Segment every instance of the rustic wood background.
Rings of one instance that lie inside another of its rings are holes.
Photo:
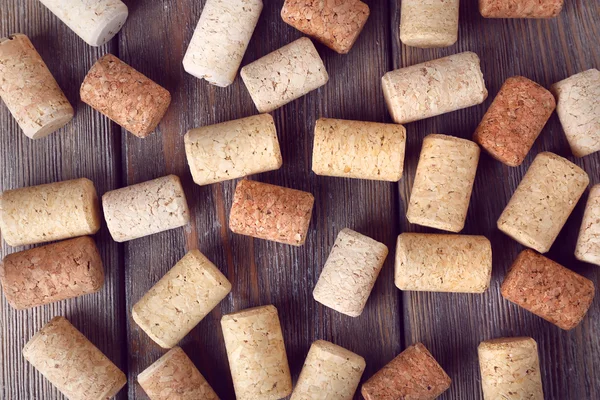
[[[36,0],[2,0],[0,7],[0,36],[21,32],[29,36],[75,108],[76,119],[60,132],[34,142],[23,135],[3,104],[0,108],[0,190],[82,177],[93,179],[99,193],[173,173],[182,178],[193,217],[190,226],[119,245],[112,241],[105,226],[96,237],[107,271],[106,285],[100,293],[18,313],[0,299],[0,399],[54,399],[63,397],[20,356],[26,341],[52,317],[64,314],[127,374],[130,382],[117,399],[146,399],[135,377],[164,353],[133,322],[130,311],[134,303],[190,249],[198,248],[219,267],[233,283],[233,292],[180,343],[222,399],[235,398],[219,323],[221,315],[256,305],[274,304],[279,310],[290,365],[295,381],[312,340],[327,339],[364,356],[367,362],[363,382],[410,344],[423,341],[454,381],[442,398],[466,400],[482,398],[476,348],[480,341],[501,336],[527,335],[537,339],[546,399],[579,400],[600,398],[600,301],[597,297],[583,323],[567,333],[502,299],[498,290],[503,276],[522,247],[497,230],[495,222],[535,155],[546,149],[567,157],[589,172],[592,184],[600,183],[600,153],[576,160],[571,154],[557,117],[553,115],[522,167],[509,168],[482,154],[464,234],[485,234],[493,243],[494,261],[492,288],[482,295],[400,292],[393,284],[393,265],[396,236],[403,231],[433,231],[407,223],[405,215],[423,136],[435,132],[469,138],[506,77],[523,75],[547,86],[570,75],[600,65],[600,1],[567,0],[561,16],[552,20],[485,20],[479,14],[476,0],[461,0],[459,42],[450,48],[427,50],[405,47],[398,41],[399,0],[365,0],[371,7],[371,17],[350,55],[339,55],[317,44],[331,78],[324,87],[274,112],[285,165],[278,171],[261,174],[253,179],[313,192],[317,200],[307,242],[301,249],[236,235],[228,231],[227,220],[235,185],[233,181],[201,187],[194,184],[185,161],[183,135],[188,129],[252,115],[257,112],[241,80],[222,90],[184,73],[181,60],[206,1],[188,0],[126,0],[131,16],[117,38],[102,48],[90,48]],[[326,117],[389,122],[379,80],[389,70],[468,50],[480,55],[490,97],[482,105],[407,125],[408,137],[404,176],[399,184],[321,177],[311,173],[312,132],[316,118]],[[155,134],[141,141],[79,101],[79,86],[92,63],[109,51],[171,91],[173,103]],[[312,297],[312,290],[338,231],[347,226],[386,244],[391,251],[363,314],[358,318],[348,317],[317,304]],[[301,33],[283,23],[278,14],[284,0],[264,0],[265,7],[244,60],[244,65],[300,37]],[[576,261],[573,254],[585,200],[580,201],[548,256],[600,284],[600,268]],[[2,243],[1,256],[16,251]]]

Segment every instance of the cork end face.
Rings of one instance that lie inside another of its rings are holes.
[[[57,131],[65,126],[72,120],[74,116],[74,111],[70,104],[62,110],[58,111],[51,120],[47,121],[40,129],[33,131],[28,130],[23,132],[30,138],[34,140],[44,138]]]
[[[115,1],[112,9],[108,18],[104,18],[99,21],[100,23],[97,28],[88,35],[82,38],[85,42],[91,46],[97,47],[105,44],[111,40],[121,29],[124,25],[128,17],[128,7],[120,1]]]
[[[404,32],[401,29],[400,39],[403,44],[407,46],[426,49],[429,48],[439,48],[448,47],[453,45],[457,42],[458,38],[458,33],[450,35],[433,35],[424,33],[420,34],[412,34]]]
[[[278,312],[277,308],[273,305],[268,305],[264,306],[259,306],[246,309],[241,311],[228,314],[222,316],[221,320],[221,324],[226,324],[230,322],[236,323],[238,319],[252,318],[257,315],[266,314],[273,314],[278,317]]]
[[[31,338],[22,349],[22,355],[27,361],[31,361],[31,357],[36,355],[31,353],[31,349],[38,341],[42,339],[47,335],[47,331],[55,329],[58,330],[77,330],[64,316],[58,316],[53,318],[47,323],[35,334]]]
[[[152,379],[153,375],[158,371],[173,358],[188,358],[184,351],[179,347],[175,346],[151,365],[139,374],[137,379],[140,384],[144,387],[145,382]]]
[[[163,340],[163,338],[158,336],[153,333],[151,329],[148,329],[149,321],[141,317],[138,311],[139,306],[139,302],[134,305],[132,312],[132,317],[134,321],[146,334],[150,338],[161,347],[165,349],[170,349],[177,345],[178,342],[172,342]]]

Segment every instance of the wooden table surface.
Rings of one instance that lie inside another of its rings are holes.
[[[0,7],[0,36],[21,32],[29,36],[76,110],[74,122],[46,139],[32,141],[22,134],[6,107],[0,106],[0,191],[85,176],[94,182],[99,193],[169,174],[177,174],[183,181],[192,216],[189,226],[121,244],[112,241],[105,225],[96,236],[107,272],[106,285],[99,293],[26,311],[15,311],[0,299],[0,399],[54,399],[63,397],[21,357],[21,349],[28,339],[54,316],[64,315],[128,375],[129,384],[116,398],[146,399],[135,377],[165,352],[136,327],[130,312],[134,303],[190,249],[199,248],[232,281],[233,291],[180,344],[223,400],[235,398],[219,321],[222,315],[253,306],[274,304],[279,310],[291,371],[296,380],[311,342],[326,339],[366,357],[365,381],[408,345],[422,341],[454,380],[442,399],[482,399],[476,348],[480,341],[501,336],[531,335],[538,343],[546,398],[561,400],[600,399],[600,301],[597,296],[585,320],[568,333],[502,299],[499,288],[506,271],[522,247],[497,230],[495,222],[536,154],[550,150],[575,162],[589,173],[593,185],[600,182],[600,152],[581,159],[573,158],[555,113],[521,167],[509,168],[482,153],[464,234],[485,234],[492,242],[494,257],[492,286],[484,295],[401,292],[392,283],[396,236],[404,231],[429,232],[433,230],[409,224],[405,215],[423,136],[434,132],[469,138],[506,77],[521,74],[546,86],[586,69],[600,67],[600,1],[567,0],[560,17],[550,20],[486,20],[479,15],[476,0],[461,0],[459,42],[450,48],[426,50],[403,46],[398,40],[399,0],[367,0],[372,13],[354,49],[345,56],[317,44],[331,79],[327,85],[274,112],[284,163],[280,170],[254,176],[257,180],[313,192],[316,202],[306,245],[299,248],[231,234],[227,222],[236,181],[200,187],[193,183],[185,158],[183,136],[188,129],[253,115],[257,112],[240,78],[227,89],[212,86],[185,73],[181,63],[205,0],[125,0],[131,16],[117,38],[101,49],[88,46],[36,0],[2,0]],[[404,174],[399,184],[315,176],[311,171],[312,132],[316,118],[325,117],[390,122],[381,90],[381,78],[386,71],[467,50],[478,53],[490,95],[484,104],[407,125],[407,151]],[[99,57],[109,51],[171,91],[173,102],[155,134],[142,141],[79,101],[79,87],[87,71]],[[390,254],[361,317],[351,318],[315,303],[311,293],[338,231],[347,226],[388,245]],[[264,0],[265,6],[244,60],[243,66],[303,35],[283,22],[279,15],[283,0]],[[600,284],[600,267],[576,261],[573,254],[585,200],[580,201],[548,256]],[[1,256],[19,250],[2,244]]]

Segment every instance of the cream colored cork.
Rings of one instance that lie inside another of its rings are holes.
[[[310,39],[303,37],[243,67],[241,71],[241,76],[259,112],[268,113],[326,84],[329,78],[322,60]]]
[[[274,306],[268,305],[244,310],[239,312],[223,316],[221,322],[227,354],[237,400],[274,400],[284,398],[292,393],[292,382],[281,328],[277,310]]]
[[[72,107],[39,54],[27,36],[20,34],[15,34],[5,38],[0,38],[0,96],[26,136],[32,139],[37,139],[45,137],[61,128],[73,119],[74,111]]]
[[[590,191],[577,242],[575,253],[576,258],[581,261],[588,262],[600,266],[600,184],[596,184]]]
[[[195,129],[188,131],[184,138],[187,159],[194,182],[199,185],[205,185],[278,169],[282,166],[282,159],[274,121],[272,116],[268,114],[259,115]]]
[[[468,210],[480,154],[479,146],[471,141],[450,136],[437,134],[431,134],[424,139],[406,216],[410,223],[421,225],[453,232],[460,232],[464,226]]]
[[[24,358],[70,400],[103,400],[111,398],[117,394],[127,382],[126,375],[64,317],[55,317],[30,339],[23,349]]]
[[[570,161],[550,152],[539,153],[534,160],[497,222],[498,228],[516,241],[541,253],[545,253],[549,250],[589,183],[588,174]]]
[[[486,99],[488,94],[480,67],[479,57],[470,51],[457,54],[389,72],[382,77],[382,87],[389,112],[396,123],[402,124],[435,116],[480,104]]]
[[[5,191],[0,196],[0,230],[5,241],[11,246],[21,246],[71,238],[86,235],[93,235],[100,229],[101,219],[97,195],[94,185],[88,178],[77,179]]]
[[[186,72],[198,78],[203,79],[216,86],[225,87],[233,83],[240,65],[256,26],[263,7],[262,0],[207,0],[198,23],[184,57],[183,65]]]
[[[312,170],[318,175],[377,180],[397,182],[402,176],[405,152],[406,136],[406,131],[403,126],[396,124],[386,124],[380,123],[321,118],[315,123]]]
[[[400,38],[404,45],[422,48],[447,47],[454,44],[458,38],[459,6],[459,0],[402,0],[401,5]]]
[[[182,339],[231,292],[231,284],[215,265],[211,262],[198,250],[192,250],[187,254],[133,306],[132,315],[134,320],[144,331],[148,336],[163,348],[172,348]]]

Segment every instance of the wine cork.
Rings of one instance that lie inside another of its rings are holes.
[[[242,180],[237,185],[230,214],[229,227],[235,233],[297,246],[303,245],[306,239],[315,198],[310,193],[249,180]]]
[[[339,233],[313,292],[314,299],[324,305],[337,311],[352,317],[357,317],[362,313],[388,253],[388,249],[385,245],[359,233],[346,228]]]
[[[403,0],[401,4],[400,39],[404,45],[422,48],[447,47],[454,44],[458,38],[459,6],[459,0]]]
[[[326,84],[329,78],[322,60],[310,39],[303,37],[243,67],[241,71],[241,76],[258,111],[262,113],[268,113]]]
[[[551,18],[556,17],[561,11],[565,0],[479,0],[479,9],[482,16],[486,18]]]
[[[502,296],[512,302],[565,330],[570,330],[579,324],[587,312],[593,300],[595,292],[594,284],[588,279],[537,253],[528,249],[521,252],[509,270],[501,287]]]
[[[200,79],[204,79],[211,84],[222,87],[226,87],[233,83],[263,8],[262,0],[207,0],[198,23],[184,57],[183,65],[186,72]]]
[[[352,400],[358,386],[366,365],[364,358],[344,348],[323,340],[317,340],[311,346],[291,398],[293,400],[333,399],[342,400]]]
[[[396,182],[402,178],[406,141],[406,130],[402,125],[380,123],[321,118],[315,123],[312,170],[318,175],[377,180]]]
[[[64,395],[71,400],[101,400],[108,399],[116,395],[127,382],[126,375],[64,317],[55,317],[31,338],[23,349],[23,357]]]
[[[82,101],[106,116],[113,121],[140,138],[144,138],[154,131],[166,112],[172,99],[170,93],[165,89],[111,54],[106,54],[95,63],[86,76],[80,88],[80,96]]]
[[[133,306],[132,315],[134,320],[151,339],[164,348],[172,348],[181,340],[231,292],[231,284],[215,265],[211,262],[198,250],[191,250]]]
[[[188,131],[184,138],[187,159],[194,182],[200,185],[205,185],[278,169],[282,166],[282,159],[274,121],[271,115],[267,114],[259,115],[195,129]]]
[[[317,40],[333,50],[341,54],[347,54],[351,49],[358,38],[370,14],[369,6],[360,0],[340,0],[328,1],[302,0],[286,0],[281,11],[283,21],[309,36]]]
[[[186,225],[190,219],[189,211],[184,191],[179,178],[173,174],[163,177],[108,192],[103,195],[102,200],[105,219],[113,240],[120,242],[132,240]]]
[[[480,67],[479,57],[470,51],[457,54],[389,72],[382,77],[382,86],[387,107],[395,123],[402,124],[419,120],[443,114],[479,104],[485,100],[488,94]]]
[[[22,34],[15,34],[5,38],[0,38],[0,96],[15,119],[25,135],[32,139],[37,139],[45,137],[61,128],[73,119],[74,111],[71,105],[39,54],[27,36]]]
[[[281,328],[277,310],[273,305],[252,308],[223,316],[221,322],[225,344],[237,400],[274,400],[284,398],[292,393],[292,382]]]
[[[40,185],[5,191],[0,196],[0,230],[6,243],[13,247],[47,242],[94,234],[100,229],[101,220],[97,194],[93,183],[85,178]]]
[[[589,179],[587,173],[571,162],[555,154],[549,152],[539,153],[534,160],[497,222],[498,228],[516,241],[541,253],[545,253],[549,250],[589,183]]]
[[[424,139],[406,216],[410,223],[426,226],[453,232],[459,232],[463,229],[466,219],[481,149],[473,142],[467,140],[445,135],[431,134]]]
[[[575,255],[578,260],[595,264],[600,266],[600,184],[596,184],[590,191],[579,234],[575,252]]]
[[[509,166],[519,166],[524,160],[555,108],[556,104],[552,93],[536,83],[526,78],[519,76],[515,76],[507,79],[477,128],[473,140],[482,146],[492,157]]]

